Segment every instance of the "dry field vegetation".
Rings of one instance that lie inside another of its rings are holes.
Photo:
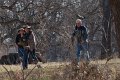
[[[60,63],[56,62],[51,62],[43,64],[41,64],[42,68],[39,67],[39,65],[29,65],[29,69],[23,71],[23,69],[22,71],[19,65],[1,65],[0,68],[1,72],[0,70],[0,80],[120,80],[120,60],[118,59],[113,59],[111,60],[106,63],[106,60],[100,61],[101,60],[96,61],[92,61],[89,63],[87,63],[83,61],[78,64],[73,60],[71,63],[67,62],[58,62]]]

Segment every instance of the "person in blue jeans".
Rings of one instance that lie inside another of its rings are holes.
[[[25,32],[23,28],[20,28],[18,31],[18,33],[16,37],[16,44],[18,48],[18,52],[21,62],[22,60],[22,65],[23,69],[27,69],[28,67],[28,53],[25,47],[28,45],[27,40],[26,42]]]
[[[36,41],[35,36],[32,30],[31,31],[31,26],[25,25],[24,27],[25,31],[26,39],[28,42],[30,54],[28,55],[31,55],[32,59],[35,64],[37,64],[38,60],[38,59],[35,52],[36,46]]]
[[[87,32],[85,27],[83,26],[82,25],[82,20],[81,19],[77,19],[76,22],[76,24],[74,32],[72,34],[72,38],[71,36],[72,42],[72,46],[74,43],[75,38],[77,42],[76,47],[77,47],[76,50],[77,48],[76,52],[77,60],[79,63],[81,56],[81,50],[84,54],[84,58],[88,60],[89,60],[89,55],[87,50],[88,48],[86,40],[87,38]]]

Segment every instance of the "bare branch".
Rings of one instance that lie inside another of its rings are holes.
[[[14,0],[16,1],[14,2],[9,6],[0,6],[0,8],[5,9],[12,10],[15,5],[16,4],[18,0]]]
[[[28,22],[22,21],[18,19],[13,19],[13,20],[2,22],[0,22],[0,24],[8,24],[16,22],[23,24],[31,25],[35,25],[40,24],[39,22],[35,22],[31,23],[33,22]]]
[[[25,11],[27,8],[28,10],[29,5],[34,3],[32,2],[28,3],[21,11],[17,11],[17,13],[19,13]]]

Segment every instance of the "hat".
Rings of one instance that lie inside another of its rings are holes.
[[[24,32],[24,28],[21,28],[17,31],[19,31],[23,30]]]
[[[26,28],[31,29],[31,26],[25,25],[23,25],[24,30]]]
[[[28,29],[31,29],[31,26],[27,26]]]

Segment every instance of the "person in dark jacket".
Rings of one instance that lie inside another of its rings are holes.
[[[25,48],[28,44],[26,40],[25,33],[24,29],[22,28],[21,27],[18,31],[18,33],[16,37],[16,44],[18,48],[18,53],[20,58],[22,62],[22,65],[23,69],[27,69],[28,67],[28,54]]]
[[[32,60],[32,63],[37,64],[38,62],[39,61],[43,63],[46,63],[46,61],[44,57],[39,53],[38,55],[36,52],[36,42],[37,44],[36,40],[35,35],[31,28],[31,26],[26,25],[24,26],[26,38],[28,42],[29,49],[30,51],[29,58],[29,60],[31,56]]]
[[[26,39],[27,39],[29,47],[30,47],[29,50],[30,50],[30,54],[34,63],[36,64],[38,60],[36,54],[35,53],[36,45],[36,41],[35,36],[32,30],[31,31],[31,26],[26,25],[24,28],[25,30]]]
[[[72,38],[71,36],[72,42],[72,46],[74,43],[75,38],[77,42],[77,51],[76,49],[77,52],[76,53],[78,63],[80,60],[80,55],[82,54],[80,54],[82,50],[83,52],[87,51],[87,41],[86,43],[87,36],[87,32],[85,27],[83,26],[82,25],[82,20],[81,19],[77,19],[76,22],[76,24],[74,32],[72,34]],[[84,53],[84,56],[88,59],[89,59],[89,55],[86,53]]]

